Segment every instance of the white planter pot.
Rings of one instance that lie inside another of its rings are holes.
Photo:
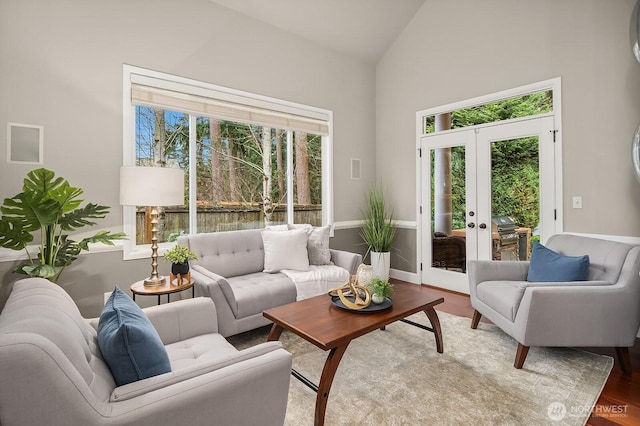
[[[371,264],[373,271],[373,276],[378,277],[383,280],[388,280],[389,276],[390,264],[390,252],[374,252],[370,252],[371,260]]]
[[[374,295],[372,295],[371,298],[372,302],[376,304],[380,304],[384,302],[385,298],[380,296]]]

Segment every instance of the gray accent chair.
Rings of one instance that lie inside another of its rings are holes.
[[[96,331],[97,319],[84,319],[70,296],[60,287],[44,279],[30,278],[16,282],[0,316],[0,422],[4,426],[25,425],[67,426],[72,425],[134,425],[138,426],[191,425],[282,425],[285,417],[290,379],[291,355],[277,342],[267,342],[239,352],[218,333],[214,304],[209,298],[188,299],[144,309],[166,347],[173,371],[117,387],[98,347]]]
[[[568,347],[614,347],[621,367],[625,374],[631,374],[631,364],[629,348],[633,346],[640,326],[640,246],[567,234],[559,234],[551,237],[545,246],[561,254],[571,256],[589,255],[590,261],[588,281],[562,282],[527,282],[529,262],[519,261],[468,261],[468,267],[471,302],[475,310],[471,327],[475,330],[483,315],[518,342],[514,366],[521,369],[531,346]]]

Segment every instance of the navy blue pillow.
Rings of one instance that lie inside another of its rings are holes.
[[[532,282],[559,282],[584,281],[588,279],[589,267],[589,256],[568,256],[562,255],[536,242],[535,242],[532,250],[528,272],[527,281]]]
[[[116,287],[107,301],[99,319],[98,332],[98,344],[104,359],[108,366],[118,386],[172,371],[167,352],[157,332],[147,317],[131,298]]]

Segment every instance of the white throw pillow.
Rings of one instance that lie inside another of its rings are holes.
[[[296,230],[303,229],[308,231],[312,229],[314,227],[310,224],[288,224],[288,229],[291,230]]]
[[[330,226],[328,225],[321,227],[315,227],[309,230],[309,236],[307,246],[310,265],[327,265],[331,264],[331,255],[329,246],[330,234]]]
[[[285,231],[289,230],[288,225],[286,224],[282,224],[280,225],[273,225],[267,226],[263,229],[270,231]]]
[[[290,269],[300,271],[309,271],[309,261],[307,248],[308,234],[306,230],[276,231],[272,231],[264,230],[262,235],[264,250],[264,272],[272,273],[276,273],[283,269]]]

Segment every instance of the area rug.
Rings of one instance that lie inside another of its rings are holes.
[[[517,371],[513,366],[517,343],[494,325],[481,322],[477,330],[470,329],[470,319],[439,312],[444,342],[444,354],[436,353],[434,334],[405,323],[398,322],[354,340],[349,346],[339,366],[330,392],[325,421],[326,425],[557,425],[584,425],[601,392],[613,365],[613,358],[571,348],[531,348],[523,368]],[[280,339],[287,350],[293,354],[293,368],[317,384],[328,352],[324,352],[290,332],[285,331]],[[316,393],[292,376],[285,425],[312,425]],[[265,341],[268,327],[228,338],[239,349]],[[429,321],[422,312],[408,318],[429,326]]]

